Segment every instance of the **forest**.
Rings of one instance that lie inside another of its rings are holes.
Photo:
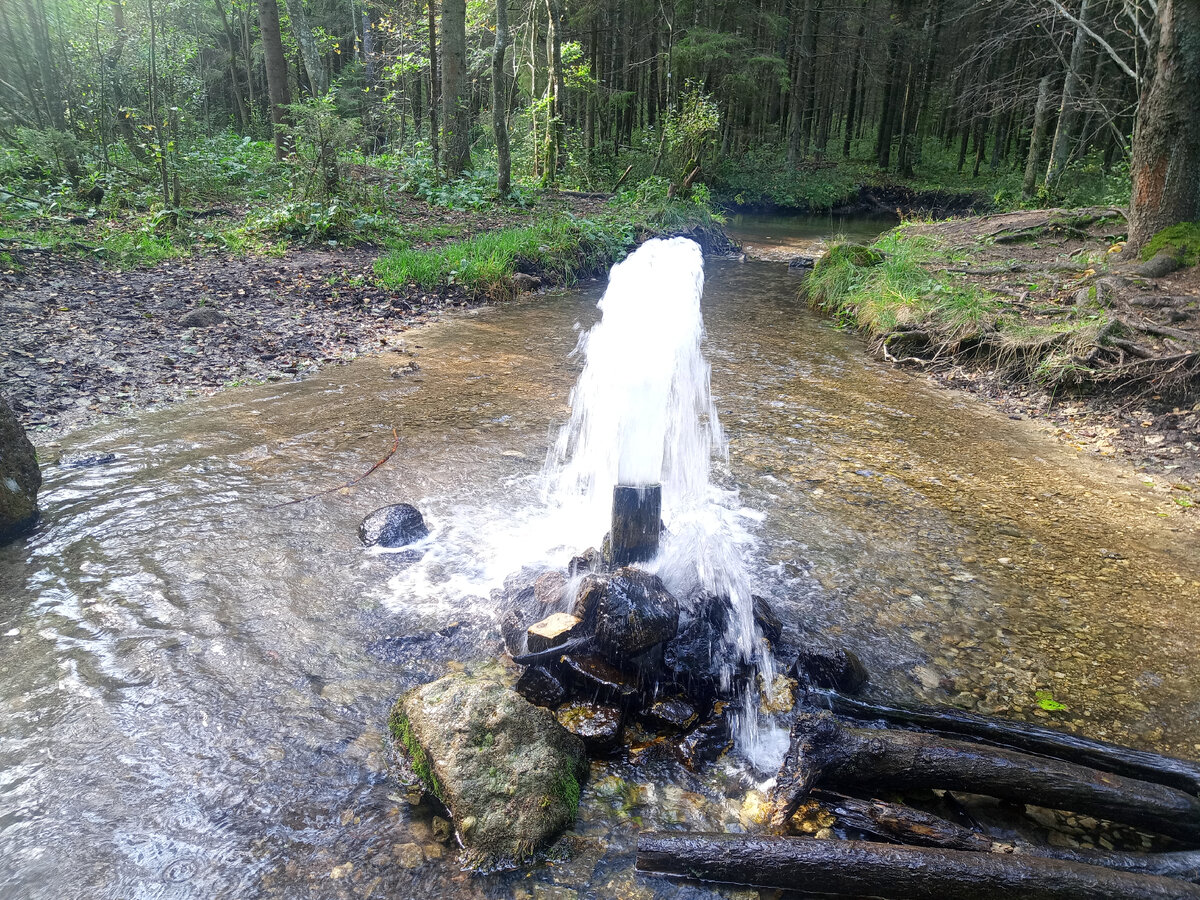
[[[688,199],[699,205],[826,209],[849,200],[864,183],[970,193],[996,207],[1125,204],[1136,181],[1132,237],[1139,244],[1165,226],[1200,218],[1199,11],[1195,0],[768,0],[751,4],[697,0],[531,0],[517,4],[455,0],[428,3],[367,0],[16,0],[0,8],[0,135],[4,233],[99,218],[133,222],[149,244],[234,198],[255,201],[249,232],[326,237],[338,232],[381,241],[387,229],[371,187],[390,182],[438,205],[482,207],[496,200],[527,205],[547,186],[595,193],[637,188],[637,198]],[[227,244],[245,244],[244,229]]]

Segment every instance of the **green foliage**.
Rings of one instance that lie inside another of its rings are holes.
[[[1058,711],[1064,711],[1068,709],[1066,705],[1054,699],[1052,692],[1047,690],[1040,690],[1035,692],[1035,699],[1039,707],[1044,710],[1053,712]]]
[[[798,209],[821,210],[833,207],[852,198],[870,174],[862,167],[850,164],[823,167],[797,166],[788,163],[784,148],[770,145],[753,146],[738,157],[726,157],[719,162],[710,179],[714,195],[721,202],[737,206],[772,206]]]
[[[1182,266],[1194,266],[1200,263],[1200,222],[1178,224],[1165,229],[1154,235],[1141,250],[1140,258],[1147,261],[1163,251],[1169,251]]]
[[[668,112],[664,126],[665,148],[670,170],[677,172],[680,181],[688,175],[692,167],[699,163],[714,146],[720,134],[720,117],[717,103],[703,89],[701,82],[688,79],[680,97],[679,107]]]
[[[343,190],[343,158],[359,140],[362,130],[361,123],[356,119],[346,117],[339,113],[333,94],[288,105],[294,124],[285,128],[296,147],[295,164],[305,173],[301,187],[304,197],[328,200],[337,197]]]
[[[325,240],[336,240],[350,233],[352,218],[350,207],[335,200],[328,203],[316,200],[296,200],[251,212],[247,219],[246,226],[248,230],[276,234],[310,243]]]

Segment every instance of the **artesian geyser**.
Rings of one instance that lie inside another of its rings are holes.
[[[737,539],[740,529],[729,501],[735,496],[714,486],[709,478],[713,458],[727,459],[727,445],[710,390],[710,367],[700,349],[705,334],[701,310],[704,276],[702,249],[690,239],[651,239],[612,270],[606,292],[598,305],[603,318],[581,338],[575,352],[584,355],[585,366],[570,396],[571,418],[561,431],[547,463],[548,501],[570,517],[594,545],[608,531],[617,563],[639,561],[681,599],[706,594],[729,598],[732,613],[726,635],[726,679],[752,665],[768,686],[772,680],[771,661],[757,635],[749,584]],[[750,676],[739,726],[743,746],[757,740],[757,694]],[[659,514],[666,526],[655,555],[647,546],[656,539]]]

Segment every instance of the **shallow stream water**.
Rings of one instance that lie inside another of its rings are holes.
[[[636,876],[631,859],[638,826],[742,828],[737,797],[722,805],[715,782],[657,780],[621,761],[595,764],[568,856],[531,872],[469,877],[430,836],[429,810],[408,808],[387,776],[383,729],[390,704],[402,689],[499,652],[487,590],[508,568],[495,535],[527,520],[538,502],[539,474],[580,365],[567,355],[594,318],[600,283],[472,312],[405,334],[405,347],[291,384],[240,388],[68,436],[64,451],[116,456],[104,465],[47,469],[42,524],[29,540],[0,550],[0,898],[423,897],[704,897],[736,894]],[[1080,455],[1029,426],[869,359],[860,341],[807,310],[783,265],[709,260],[704,303],[714,394],[731,442],[730,464],[714,474],[746,507],[754,582],[795,634],[830,634],[859,653],[872,673],[869,696],[945,701],[1180,755],[1200,757],[1200,606],[1195,527],[1158,487],[1132,472]],[[354,529],[373,507],[413,501],[433,526],[426,563],[363,551]],[[275,505],[340,484],[366,470],[389,450],[397,427],[401,449],[358,486],[292,505]],[[1038,696],[1067,707],[1046,712]],[[416,373],[391,374],[412,360]]]

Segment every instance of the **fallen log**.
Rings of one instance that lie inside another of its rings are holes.
[[[792,730],[791,745],[778,776],[773,798],[772,825],[780,830],[792,816],[801,800],[819,783],[830,788],[848,788],[857,793],[876,788],[899,790],[938,788],[986,795],[1009,801],[1088,814],[1195,843],[1200,841],[1200,799],[1174,788],[1096,770],[1065,761],[913,731],[850,728],[841,724],[827,711],[798,714]]]
[[[994,840],[985,834],[963,827],[938,816],[903,805],[876,800],[864,800],[823,791],[815,791],[810,795],[833,814],[839,827],[852,829],[896,843],[947,849],[1020,854],[1071,861],[1142,874],[1176,878],[1200,884],[1200,851],[1191,850],[1167,853],[1148,853],[1053,847],[1021,841],[1011,842]]]
[[[760,887],[846,896],[915,900],[944,897],[960,900],[1195,900],[1200,897],[1200,887],[1174,879],[1116,871],[1080,863],[1018,855],[921,848],[868,842],[717,834],[642,833],[638,838],[637,867],[641,872]]]
[[[948,707],[932,707],[887,703],[871,703],[832,693],[813,693],[816,702],[837,714],[861,720],[880,720],[978,740],[1048,756],[1138,779],[1176,787],[1200,795],[1200,763],[1120,746],[1022,722],[987,717]]]

